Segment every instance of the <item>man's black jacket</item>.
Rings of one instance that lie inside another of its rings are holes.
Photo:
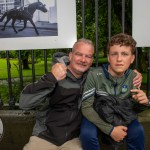
[[[101,95],[97,97],[94,101],[93,106],[95,110],[99,115],[102,119],[111,124],[115,126],[123,125],[124,126],[128,126],[131,122],[137,118],[137,116],[133,109],[133,102],[131,98],[120,100],[119,101],[117,97],[107,94],[109,95]],[[105,142],[109,143],[115,146],[121,145],[124,141],[119,142],[115,142],[111,137],[103,133],[102,134],[102,141]]]
[[[107,122],[115,126],[117,126],[121,125],[126,126],[131,123],[131,121],[135,120],[137,117],[137,116],[133,109],[133,102],[131,98],[120,100],[119,101],[117,97],[110,95],[101,95],[97,97],[94,102],[93,105],[94,108],[101,118]]]

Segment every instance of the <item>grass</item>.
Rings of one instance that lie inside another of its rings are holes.
[[[7,63],[6,59],[0,59],[0,80],[5,79],[9,78],[8,77],[7,67]],[[12,59],[10,60],[11,68],[11,77],[14,78],[19,77],[19,73],[18,68],[19,68],[18,64],[18,60],[14,59]],[[44,61],[41,61],[35,64],[35,74],[36,76],[40,76],[44,74],[45,73],[44,70]],[[29,66],[31,69],[25,70],[23,70],[23,76],[25,77],[29,77],[27,76],[31,77],[32,76],[32,67],[30,63]],[[147,82],[147,73],[142,73],[143,77],[143,84],[146,84]],[[103,63],[107,62],[107,58],[101,58],[99,62],[99,63]],[[48,70],[50,70],[51,62],[51,60],[48,60]]]
[[[0,99],[2,99],[4,103],[8,103],[9,99],[9,91],[8,86],[9,85],[1,83],[3,84],[0,84]],[[7,67],[7,63],[6,59],[0,59],[0,80],[7,80],[8,76]],[[19,68],[18,61],[17,59],[11,59],[10,61],[11,67],[10,72],[11,70],[11,78],[17,78],[19,77],[19,73],[18,68]],[[12,89],[13,95],[15,98],[15,100],[17,103],[19,98],[20,92],[22,89],[20,89],[20,82],[18,81],[13,81],[12,84]],[[32,77],[32,71],[32,67],[30,63],[29,66],[31,69],[25,70],[22,71],[24,79],[23,77],[24,86],[25,85],[29,83],[32,82],[32,78],[25,78],[28,77]],[[44,61],[41,61],[35,64],[35,75],[37,76],[41,76],[45,73],[44,68]],[[48,70],[50,70],[51,62],[51,60],[48,60]]]
[[[6,59],[0,59],[0,80],[5,79],[9,78],[8,77],[7,64],[7,63]],[[19,60],[13,59],[10,60],[11,67],[10,72],[11,70],[11,77],[14,78],[19,77],[19,73],[18,68],[19,68],[18,61]],[[35,64],[35,74],[36,76],[43,75],[44,73],[44,61],[41,61]],[[28,76],[32,76],[32,65],[30,63],[29,66],[31,69],[26,70],[22,70],[24,71],[22,72],[24,77]],[[50,66],[51,62],[49,59],[48,64],[48,70],[50,70]]]

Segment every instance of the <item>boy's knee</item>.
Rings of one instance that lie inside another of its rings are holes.
[[[81,141],[82,140],[91,141],[99,139],[97,138],[97,134],[95,132],[91,132],[88,130],[89,131],[85,130],[82,130],[80,134]]]
[[[132,123],[128,130],[128,137],[133,138],[138,138],[139,137],[144,138],[144,129],[142,125],[140,125],[142,124],[137,121],[136,121]]]
[[[142,124],[137,121],[133,124],[132,131],[134,132],[132,133],[136,135],[139,134],[143,134],[144,133],[144,129],[142,125]]]

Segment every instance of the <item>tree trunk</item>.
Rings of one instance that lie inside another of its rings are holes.
[[[23,67],[23,69],[30,69],[29,66],[28,62],[28,58],[24,58],[22,61]]]

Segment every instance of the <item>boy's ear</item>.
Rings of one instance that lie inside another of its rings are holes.
[[[135,59],[135,55],[132,55],[131,64],[133,63]]]

